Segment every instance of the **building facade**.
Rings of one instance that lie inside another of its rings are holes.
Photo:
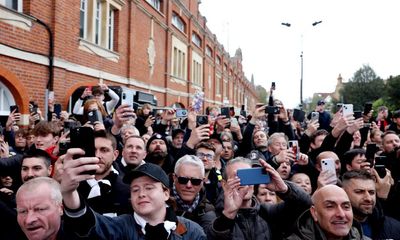
[[[214,34],[207,28],[205,17],[200,14],[198,7],[199,0],[74,0],[64,1],[42,0],[0,0],[0,116],[8,116],[9,106],[16,104],[20,107],[20,111],[27,116],[29,101],[36,101],[43,110],[49,96],[54,95],[55,101],[62,104],[64,109],[69,109],[71,96],[79,87],[94,85],[103,82],[110,86],[122,86],[154,95],[159,106],[170,106],[177,103],[185,107],[190,105],[193,94],[197,91],[202,91],[206,94],[203,108],[212,105],[220,106],[227,105],[239,108],[243,105],[250,111],[258,100],[254,85],[246,79],[242,66],[242,53],[239,48],[233,57],[229,56]]]

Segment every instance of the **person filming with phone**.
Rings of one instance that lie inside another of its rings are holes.
[[[275,205],[260,204],[253,194],[254,192],[254,185],[250,183],[249,179],[238,177],[238,171],[252,171],[252,161],[242,157],[238,157],[228,162],[224,171],[222,184],[224,192],[224,201],[223,208],[220,212],[217,210],[220,214],[212,223],[211,227],[206,230],[207,234],[208,240],[219,239],[280,239],[283,235],[291,226],[300,214],[311,206],[311,200],[308,194],[293,183],[285,181],[281,178],[277,171],[263,160],[260,160],[260,164],[266,172],[260,175],[262,181],[253,184],[266,184],[267,189],[275,192],[284,201]],[[248,182],[242,186],[241,182]],[[268,177],[271,182],[266,182]],[[255,174],[250,174],[249,177]]]

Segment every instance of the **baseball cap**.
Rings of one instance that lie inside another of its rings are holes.
[[[171,137],[172,135],[172,139],[173,139],[180,133],[185,134],[185,131],[179,128],[178,129],[174,129],[172,132]]]
[[[322,99],[318,101],[317,104],[318,105],[324,105],[325,103],[326,102]]]
[[[169,180],[167,175],[161,167],[155,164],[149,163],[144,163],[126,174],[123,179],[123,183],[130,184],[133,180],[142,176],[147,176],[157,181],[162,183],[164,186],[169,187]]]

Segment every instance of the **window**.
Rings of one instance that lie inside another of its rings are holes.
[[[211,47],[207,45],[206,48],[206,55],[212,58],[212,54],[213,55]]]
[[[186,57],[184,52],[180,50],[176,47],[174,47],[173,66],[173,76],[183,79],[185,78],[186,70],[186,65],[185,63]]]
[[[6,7],[14,10],[20,12],[22,12],[22,4],[23,6],[22,0],[0,0],[0,4],[5,6]]]
[[[173,81],[177,81],[183,84],[187,84],[179,80],[187,80],[187,45],[176,37],[172,35],[172,49],[173,49],[171,62],[172,62],[171,71],[171,75],[176,78],[178,79],[173,79]]]
[[[178,29],[182,32],[185,33],[186,31],[186,25],[184,21],[182,19],[177,13],[173,12],[172,19],[172,24]]]
[[[202,44],[202,41],[199,35],[193,32],[192,35],[192,41],[197,47],[201,48]]]
[[[114,50],[114,44],[115,16],[118,11],[116,10],[120,10],[122,6],[116,5],[115,1],[103,0],[80,0],[80,29],[79,33],[81,38],[88,41],[107,49]]]
[[[203,75],[202,62],[202,58],[200,55],[193,51],[192,54],[192,67],[191,65],[192,71],[192,82],[197,85],[199,86],[203,86],[202,75]]]
[[[221,64],[221,60],[219,56],[217,56],[216,61],[217,65],[220,65]]]
[[[228,89],[228,81],[224,79],[223,94],[224,97],[227,97]]]
[[[161,8],[162,4],[162,1],[160,0],[147,0],[147,1],[152,7],[161,12],[162,12]]]
[[[86,30],[85,32],[87,21],[86,15],[87,7],[87,1],[85,0],[81,0],[80,5],[80,38],[86,38]]]
[[[221,76],[217,75],[216,76],[216,85],[215,83],[216,94],[219,95],[221,94],[221,88],[220,90],[221,86],[220,87],[221,83]]]
[[[114,32],[114,9],[110,7],[109,11],[108,28],[107,26],[108,34],[108,44],[107,48],[111,50],[113,50]]]
[[[227,64],[224,64],[224,70],[226,73],[227,69]]]

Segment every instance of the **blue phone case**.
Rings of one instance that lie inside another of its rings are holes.
[[[266,184],[270,183],[270,177],[268,173],[266,172],[264,168],[259,167],[257,168],[238,169],[237,171],[237,175],[240,179],[240,184],[243,185],[251,185],[262,184]]]

